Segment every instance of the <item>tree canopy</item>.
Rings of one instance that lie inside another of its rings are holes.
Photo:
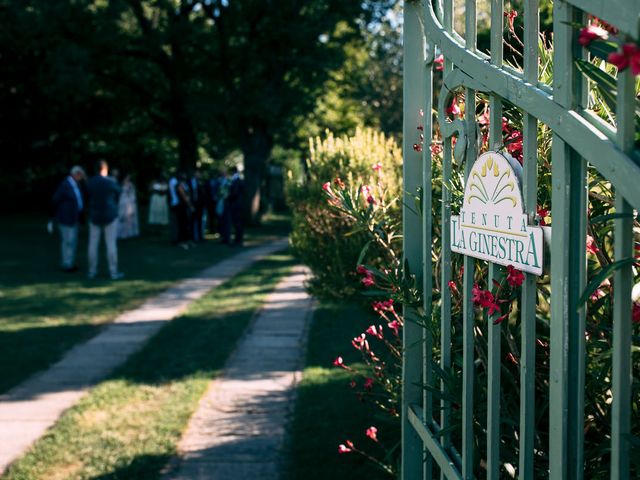
[[[357,124],[383,125],[394,116],[376,116],[374,104],[389,101],[399,109],[399,65],[388,64],[400,42],[383,40],[379,33],[389,29],[388,14],[392,0],[349,2],[340,0],[83,0],[5,0],[0,2],[0,59],[4,68],[0,80],[0,145],[4,156],[2,182],[16,194],[22,191],[50,192],[50,183],[73,163],[89,166],[100,157],[136,174],[142,182],[169,168],[193,169],[202,157],[221,158],[230,151],[239,150],[243,153],[250,209],[254,216],[259,210],[260,188],[271,151],[276,143],[288,146],[299,144],[313,126],[354,128]]]

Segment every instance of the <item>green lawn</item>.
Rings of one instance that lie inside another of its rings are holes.
[[[338,445],[350,440],[358,447],[378,457],[383,455],[383,450],[365,436],[365,430],[373,424],[379,428],[378,434],[381,441],[392,445],[397,431],[391,434],[382,426],[389,423],[372,404],[359,402],[349,385],[351,378],[350,373],[331,364],[337,356],[343,356],[345,363],[358,367],[352,363],[360,359],[359,354],[351,347],[351,339],[365,330],[371,323],[372,315],[356,305],[325,303],[320,304],[315,313],[309,336],[307,357],[302,381],[299,387],[290,443],[290,459],[285,480],[351,480],[358,479],[379,480],[392,478],[363,457],[354,453],[338,454]]]
[[[46,218],[25,215],[4,218],[0,225],[0,341],[0,394],[6,391],[33,373],[46,367],[60,358],[71,346],[96,334],[102,324],[112,319],[119,313],[139,305],[146,298],[161,291],[174,282],[233,254],[235,250],[211,240],[187,251],[170,245],[167,233],[155,236],[143,230],[143,237],[119,242],[120,267],[127,277],[120,282],[111,282],[104,277],[105,263],[104,244],[101,251],[101,266],[103,278],[90,281],[85,279],[86,267],[86,227],[81,230],[78,261],[82,272],[69,274],[58,271],[59,247],[57,235],[50,236],[45,231]],[[287,233],[288,223],[287,218],[273,218],[260,228],[248,230],[247,245]]]
[[[14,464],[2,480],[135,479],[155,479],[176,450],[177,443],[210,380],[218,374],[242,333],[269,292],[295,262],[288,254],[278,254],[258,263],[193,304],[185,315],[169,323],[138,353],[132,357],[107,380],[103,382],[61,418],[53,429],[36,443],[27,455]]]

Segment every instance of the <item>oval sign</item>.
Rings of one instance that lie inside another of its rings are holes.
[[[466,183],[462,207],[458,215],[452,216],[450,221],[451,233],[451,249],[455,252],[507,266],[511,265],[519,270],[541,275],[543,263],[543,233],[541,227],[528,225],[521,194],[519,176],[511,163],[504,155],[494,151],[489,151],[478,157],[474,163]]]

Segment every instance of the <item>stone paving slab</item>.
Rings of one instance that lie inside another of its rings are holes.
[[[0,474],[54,424],[63,412],[75,404],[92,386],[105,377],[137,350],[167,322],[183,313],[190,304],[254,263],[288,246],[288,239],[281,239],[260,246],[249,248],[202,271],[195,276],[181,281],[160,294],[144,302],[139,308],[123,313],[97,335],[85,343],[76,345],[58,362],[45,371],[37,374],[0,397]]]
[[[178,448],[180,455],[165,473],[164,480],[279,480],[283,460],[282,456],[287,427],[294,405],[295,388],[301,376],[308,325],[314,305],[303,285],[308,270],[298,267],[280,282],[268,297],[259,315],[241,341],[219,377],[212,382],[191,419]]]

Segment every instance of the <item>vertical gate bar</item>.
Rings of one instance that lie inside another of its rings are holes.
[[[475,377],[474,344],[475,313],[471,301],[475,263],[472,257],[464,256],[464,277],[463,294],[464,298],[463,321],[463,409],[462,432],[462,477],[469,480],[474,477],[473,466],[474,440],[473,418],[474,414],[474,387]],[[474,161],[477,155],[476,148],[476,111],[475,89],[465,88],[465,114],[467,137],[467,148],[465,156],[465,182],[467,181]],[[465,0],[465,45],[468,50],[475,51],[477,38],[476,7],[475,0]]]
[[[432,100],[433,70],[432,65],[423,64],[424,74],[424,89],[423,118],[422,181],[422,242],[423,248],[422,252],[423,276],[423,306],[425,314],[425,325],[423,329],[423,378],[426,385],[433,386],[433,372],[432,361],[433,351],[432,308],[433,268],[432,259],[432,167],[430,146],[432,139]],[[433,395],[431,390],[425,389],[423,396],[423,422],[427,425],[433,424]],[[425,448],[424,480],[430,480],[433,475],[433,459]],[[427,49],[435,49],[432,43]],[[421,10],[422,15],[425,10]]]
[[[534,478],[533,464],[535,425],[535,361],[536,339],[536,302],[537,296],[535,275],[527,273],[522,288],[520,320],[521,326],[520,385],[519,467],[519,478]],[[525,112],[523,130],[523,193],[524,207],[529,223],[533,223],[537,210],[537,119]],[[525,0],[524,7],[524,80],[534,85],[538,83],[538,43],[539,27],[538,0]]]
[[[633,277],[631,265],[619,269],[614,273],[613,328],[612,385],[612,432],[611,455],[611,479],[622,479],[629,478],[629,441],[631,417],[630,411],[631,403],[631,347],[632,343],[631,320],[631,294]],[[628,70],[618,74],[618,90],[616,114],[617,126],[617,143],[624,152],[631,152],[634,146],[635,124],[634,88],[635,80]],[[614,221],[614,252],[616,261],[633,257],[633,238],[632,233],[633,223],[631,218],[621,218]],[[616,193],[615,208],[617,213],[632,213],[633,209],[620,195]]]
[[[487,479],[496,479],[500,477],[500,441],[501,431],[500,424],[501,404],[500,400],[501,390],[501,324],[494,325],[493,321],[499,314],[497,313],[487,319],[488,343],[488,365],[487,406]],[[504,0],[492,0],[491,7],[491,38],[490,42],[491,62],[502,68],[503,60]],[[489,143],[491,149],[499,149],[503,143],[502,136],[502,99],[494,94],[490,94],[490,106]],[[489,267],[487,288],[491,289],[492,281],[500,276],[500,267],[490,262]]]
[[[585,358],[584,349],[585,309],[578,307],[577,300],[585,285],[586,273],[585,247],[586,229],[586,163],[567,143],[554,134],[552,149],[552,210],[553,226],[551,268],[551,290],[554,296],[551,306],[550,387],[550,439],[549,452],[550,480],[577,480],[583,477],[584,411],[584,374]],[[574,68],[573,58],[581,53],[573,41],[574,32],[571,23],[577,20],[577,10],[563,0],[554,2],[553,13],[554,41],[554,69],[553,88],[554,100],[568,110],[579,105],[582,95],[580,75]]]
[[[442,205],[441,209],[442,215],[441,227],[442,237],[441,245],[442,257],[442,279],[441,283],[442,295],[440,330],[440,341],[441,355],[440,366],[443,371],[447,373],[451,372],[451,351],[452,347],[451,336],[452,327],[451,310],[451,295],[448,289],[449,282],[452,278],[452,256],[450,244],[451,193],[449,187],[452,174],[452,152],[451,141],[448,139],[443,142],[442,187]],[[441,402],[441,427],[444,432],[441,437],[441,443],[446,450],[450,448],[451,441],[449,429],[450,423],[451,402],[447,399],[447,395],[443,395]],[[453,32],[453,0],[443,0],[443,27],[449,32]],[[447,75],[452,69],[452,63],[445,58],[443,76]],[[442,380],[440,389],[445,392],[448,387]],[[442,472],[440,478],[444,478]]]
[[[422,121],[418,111],[424,104],[424,92],[423,88],[425,41],[421,23],[419,6],[408,1],[404,7],[403,78],[403,197],[403,254],[412,274],[417,275],[419,282],[422,271],[422,234],[421,219],[418,213],[408,206],[413,205],[413,196],[421,185],[422,171],[421,161],[422,156],[413,149],[416,127]],[[411,404],[422,405],[421,377],[422,373],[422,329],[416,321],[416,312],[410,308],[405,308],[405,325],[403,331],[403,339],[404,353],[403,357],[402,408],[402,453],[401,463],[402,479],[412,480],[422,478],[423,456],[423,442],[408,421],[408,409]]]

